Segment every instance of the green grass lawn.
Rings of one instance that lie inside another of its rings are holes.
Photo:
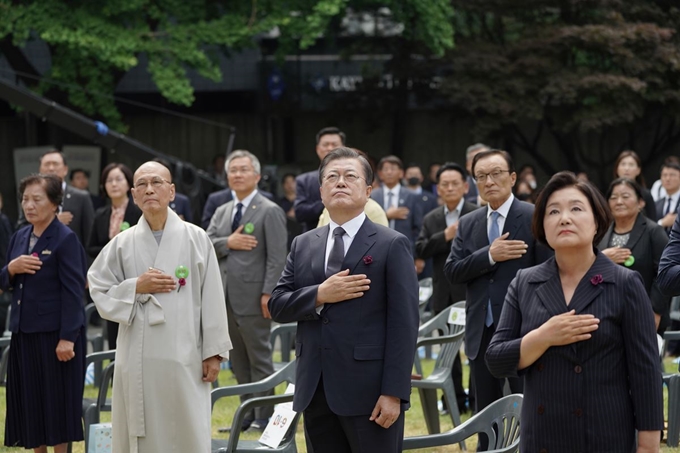
[[[217,402],[212,417],[213,438],[227,437],[227,434],[218,433],[218,428],[231,425],[232,417],[238,405],[238,399],[234,397],[228,397]],[[427,433],[422,413],[418,392],[414,391],[411,399],[412,407],[406,414],[405,436],[423,435]],[[232,385],[236,384],[234,377],[230,371],[222,370],[219,379],[220,385]],[[4,427],[5,421],[5,388],[0,386],[0,426]],[[306,452],[305,442],[301,422],[297,432],[296,440],[298,452]],[[457,445],[430,449],[418,450],[422,452],[455,452],[460,450]],[[453,428],[450,417],[443,415],[440,419],[442,431]],[[93,386],[87,386],[85,390],[85,396],[95,398],[97,391]],[[434,360],[423,360],[425,375],[433,368]],[[474,452],[476,447],[476,438],[467,441],[467,448],[469,452]],[[665,453],[680,453],[680,449],[667,448],[663,443],[660,450]],[[0,447],[0,453],[7,452],[21,452],[26,450],[18,448],[10,448]],[[78,453],[84,453],[84,443],[74,444],[73,452]],[[667,362],[666,370],[677,370],[677,365],[670,363],[670,358]],[[464,367],[464,382],[467,382],[467,374],[470,367]],[[286,385],[281,385],[277,390],[277,394],[283,393]],[[110,421],[109,414],[104,413],[101,421]],[[248,436],[244,435],[243,439],[255,439],[259,436],[254,435]],[[467,419],[470,415],[463,415],[463,421]],[[664,387],[664,398],[666,398],[666,391]]]

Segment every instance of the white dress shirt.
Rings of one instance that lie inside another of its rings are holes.
[[[444,204],[444,210],[446,223],[447,227],[453,224],[459,220],[465,200],[463,196],[454,210],[449,211],[447,206]]]

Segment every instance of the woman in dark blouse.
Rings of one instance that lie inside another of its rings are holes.
[[[89,256],[94,259],[108,242],[120,232],[136,224],[141,216],[141,211],[134,203],[130,195],[130,190],[133,183],[133,175],[131,170],[122,163],[111,163],[106,166],[102,173],[101,180],[103,187],[103,192],[109,202],[95,212],[94,226],[87,251]],[[115,349],[118,330],[118,324],[107,320],[107,336],[110,349]]]

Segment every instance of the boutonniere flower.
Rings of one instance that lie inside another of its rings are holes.
[[[369,265],[373,262],[373,260],[372,256],[368,255],[366,256],[364,256],[363,259],[364,264]]]
[[[130,228],[130,224],[126,221],[123,221],[121,224],[120,228],[120,232],[122,232]]]
[[[39,256],[37,252],[34,252],[30,255],[33,257],[39,257]]]
[[[178,293],[182,287],[186,285],[186,279],[189,275],[189,271],[187,267],[183,265],[181,265],[177,267],[175,271],[175,275],[178,279]]]
[[[601,274],[596,274],[598,275],[593,276],[590,281],[592,285],[596,286],[603,282],[603,278]]]

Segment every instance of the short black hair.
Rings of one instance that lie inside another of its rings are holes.
[[[289,172],[290,173],[286,173],[282,176],[281,181],[282,183],[285,182],[286,179],[291,178],[296,179],[297,175]]]
[[[456,171],[460,173],[464,182],[466,182],[468,174],[464,167],[454,162],[446,162],[441,166],[437,172],[436,177],[436,182],[439,183],[439,180],[442,173],[446,171]]]
[[[133,173],[130,168],[123,164],[114,162],[109,164],[103,169],[100,182],[102,192],[104,196],[108,198],[108,194],[106,190],[105,186],[108,176],[111,171],[115,169],[119,169],[123,174],[128,184],[128,196],[130,193],[130,191],[133,187]]]
[[[72,181],[75,175],[75,174],[79,173],[79,172],[84,174],[89,180],[90,176],[90,172],[84,169],[80,168],[76,168],[76,169],[71,170],[69,178]]]
[[[346,137],[345,133],[340,130],[339,128],[335,127],[325,127],[319,131],[316,135],[316,144],[319,144],[322,137],[326,135],[339,135],[341,139],[341,142],[343,146],[346,144]]]
[[[614,188],[620,185],[626,185],[630,187],[634,191],[639,201],[643,199],[642,189],[640,185],[636,181],[629,178],[622,177],[616,179],[611,182],[606,193],[605,198],[608,200],[611,196],[613,192]]]
[[[323,177],[325,168],[329,162],[339,159],[358,159],[364,169],[365,179],[367,185],[371,185],[373,181],[373,173],[371,165],[363,155],[350,148],[344,147],[340,147],[335,149],[326,155],[321,162],[319,169],[319,184],[323,186]]]
[[[57,207],[61,205],[63,198],[62,182],[61,179],[54,175],[47,175],[34,173],[24,178],[20,181],[19,190],[20,199],[22,199],[25,189],[31,185],[38,184],[42,186],[50,202]]]
[[[422,173],[422,169],[419,164],[418,164],[414,162],[410,162],[405,166],[405,170],[407,170],[411,168],[417,168],[421,170],[421,174]]]
[[[664,168],[668,168],[680,171],[680,164],[673,162],[664,162],[661,167],[661,171],[663,171]]]
[[[40,157],[40,162],[42,162],[42,160],[46,155],[53,154],[58,154],[61,156],[64,165],[67,165],[67,160],[66,156],[63,152],[58,149],[54,148],[44,152]]]
[[[377,166],[378,171],[381,171],[384,164],[388,163],[396,165],[400,168],[398,169],[404,170],[404,166],[403,161],[398,157],[393,155],[389,155],[380,159]]]
[[[569,171],[563,171],[555,174],[541,191],[536,202],[532,222],[532,232],[535,238],[540,242],[550,247],[547,241],[544,226],[544,219],[547,208],[547,203],[551,195],[555,192],[563,189],[572,187],[582,192],[590,204],[593,211],[594,218],[596,225],[596,232],[593,239],[593,245],[598,244],[606,233],[613,219],[607,202],[601,193],[593,184],[588,181],[579,181],[574,173]]]
[[[507,151],[498,149],[488,149],[490,150],[483,151],[475,155],[472,162],[471,170],[474,177],[475,168],[478,161],[487,157],[494,155],[499,155],[503,157],[506,161],[508,165],[508,169],[510,174],[511,174],[516,172],[513,160],[511,156]]]

